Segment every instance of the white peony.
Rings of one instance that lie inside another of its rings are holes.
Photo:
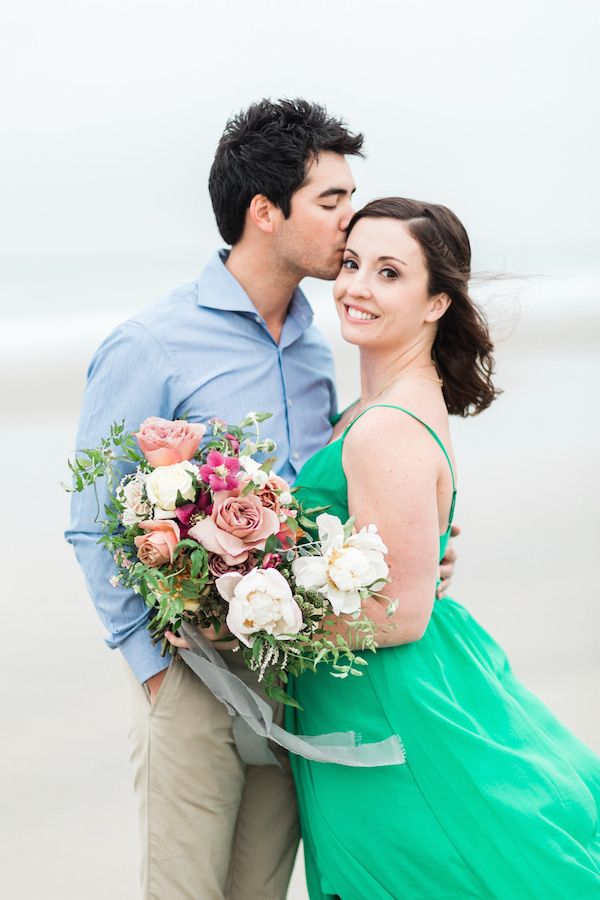
[[[299,632],[303,624],[302,613],[292,594],[289,584],[275,568],[263,569],[254,568],[247,574],[242,576],[238,573],[227,573],[216,579],[215,584],[220,594],[229,604],[229,610],[226,621],[229,629],[238,639],[248,646],[252,646],[254,633],[263,631],[284,639]]]
[[[170,465],[158,467],[147,477],[146,486],[147,495],[153,504],[164,510],[175,510],[179,493],[183,499],[191,502],[195,500],[196,490],[194,486],[193,477],[198,475],[197,468],[187,460]]]
[[[376,525],[365,527],[345,540],[343,526],[339,518],[328,514],[322,514],[316,519],[322,555],[298,557],[292,564],[293,573],[299,587],[317,591],[328,599],[336,615],[356,613],[360,610],[362,597],[367,595],[367,589],[378,591],[385,583],[389,570],[384,558],[387,548],[377,533]]]

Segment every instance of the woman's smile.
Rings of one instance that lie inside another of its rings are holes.
[[[342,301],[345,309],[345,318],[349,321],[360,324],[367,324],[381,317],[354,304],[351,304],[345,301]]]

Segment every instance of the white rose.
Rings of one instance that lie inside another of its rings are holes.
[[[229,629],[238,639],[248,646],[252,646],[253,635],[261,630],[285,640],[299,632],[303,624],[302,613],[292,594],[289,584],[275,568],[263,569],[254,568],[247,574],[243,576],[238,573],[228,573],[216,579],[215,584],[220,594],[230,604],[226,622]]]
[[[292,570],[299,586],[323,594],[329,601],[335,614],[350,614],[359,611],[362,599],[368,592],[380,589],[384,585],[389,569],[383,557],[387,550],[373,524],[344,540],[343,526],[338,517],[323,513],[316,519],[321,546],[321,555],[298,557],[292,564]]]
[[[127,527],[137,523],[146,518],[151,512],[151,505],[144,495],[145,476],[138,471],[133,477],[128,476],[121,481],[117,494],[120,501],[124,504],[125,508],[121,515],[121,521]]]
[[[164,510],[175,510],[179,493],[182,498],[191,502],[195,500],[196,491],[194,487],[193,476],[197,476],[197,468],[187,460],[173,465],[157,467],[148,477],[146,483],[147,494],[152,503]]]
[[[250,477],[253,483],[258,487],[264,487],[273,473],[269,473],[269,474],[260,468],[260,464],[255,460],[248,456],[242,456],[240,459],[241,466]]]
[[[153,520],[157,520],[176,519],[177,517],[175,510],[166,510],[156,506],[154,510]]]

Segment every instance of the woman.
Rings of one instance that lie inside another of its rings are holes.
[[[387,898],[583,898],[600,896],[600,843],[597,830],[600,795],[600,762],[514,676],[503,651],[457,602],[435,599],[437,566],[447,544],[457,489],[447,414],[470,415],[483,411],[497,396],[491,381],[493,348],[485,325],[467,293],[471,252],[465,228],[447,208],[394,198],[372,202],[354,216],[334,294],[344,338],[361,349],[361,399],[341,415],[331,442],[307,462],[299,475],[300,499],[307,506],[324,506],[343,520],[355,514],[357,527],[374,522],[387,545],[391,580],[384,592],[397,608],[388,618],[385,603],[372,598],[364,611],[377,625],[380,652],[370,656],[362,678],[335,679],[324,669],[304,675],[289,687],[302,709],[288,709],[287,728],[303,735],[352,730],[373,742],[397,733],[405,743],[406,765],[366,769],[321,764],[293,756],[311,899],[372,900]],[[345,630],[341,619],[334,630]]]

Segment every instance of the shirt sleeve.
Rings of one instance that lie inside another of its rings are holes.
[[[176,372],[160,343],[141,323],[129,321],[119,327],[108,336],[95,353],[89,367],[81,417],[76,440],[76,451],[94,447],[109,433],[112,423],[124,420],[126,430],[136,431],[143,420],[150,415],[171,418],[176,407],[175,392],[177,380]],[[98,510],[102,511],[109,497],[104,479],[96,483],[97,493],[90,487],[81,492],[72,494],[70,527],[64,536],[72,545],[85,577],[88,589],[100,618],[109,633],[106,642],[110,648],[120,648],[139,681],[143,682],[169,665],[169,658],[160,657],[160,646],[153,646],[147,627],[149,612],[142,598],[129,589],[111,586],[110,579],[118,570],[108,550],[97,542],[102,533]],[[123,466],[123,473],[134,467]]]

